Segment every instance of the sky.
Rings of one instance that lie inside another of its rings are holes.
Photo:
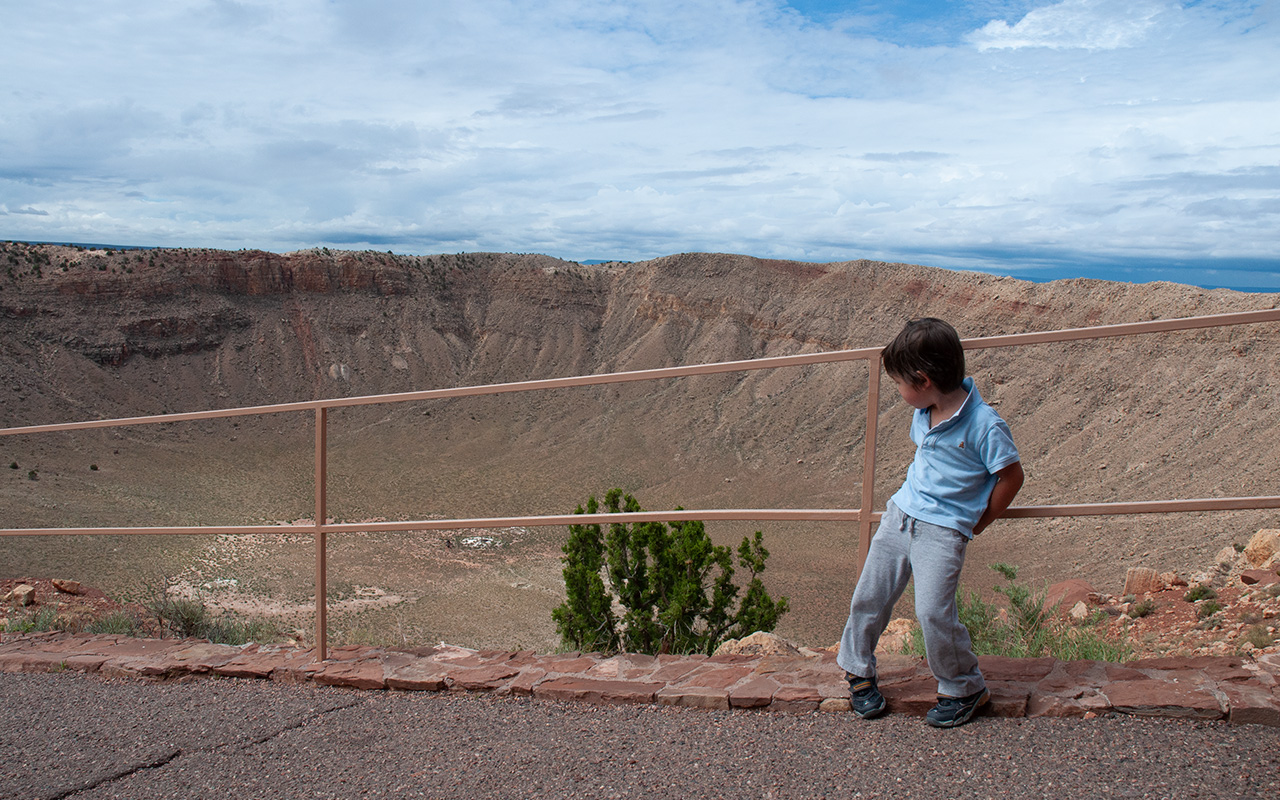
[[[572,260],[640,260],[696,250],[823,262],[866,258],[981,271],[1036,280],[1079,277],[1280,291],[1280,0],[983,0],[948,2],[841,2],[837,0],[280,0],[66,0],[58,2],[0,2],[0,239],[284,251],[323,246],[404,253],[535,252]]]

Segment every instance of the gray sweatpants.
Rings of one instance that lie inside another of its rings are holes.
[[[888,623],[893,608],[913,574],[915,583],[915,612],[922,629],[928,663],[938,683],[938,694],[954,697],[968,696],[982,690],[985,686],[967,629],[960,623],[955,598],[968,539],[958,531],[913,519],[890,502],[872,539],[866,562],[852,597],[849,618],[843,632],[837,662],[847,672],[864,678],[876,675],[875,646]]]

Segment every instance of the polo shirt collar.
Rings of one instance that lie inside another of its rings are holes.
[[[935,431],[940,427],[945,426],[958,421],[968,414],[971,409],[982,402],[982,398],[972,377],[965,377],[961,385],[967,391],[967,396],[959,409],[949,418],[932,427]]]

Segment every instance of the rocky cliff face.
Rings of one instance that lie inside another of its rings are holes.
[[[250,405],[654,367],[884,344],[910,316],[941,315],[970,337],[1272,307],[1280,298],[1166,284],[1136,285],[1080,280],[1042,284],[900,264],[865,262],[810,264],[711,254],[684,254],[633,264],[580,265],[537,255],[473,254],[419,257],[314,250],[284,255],[190,249],[112,252],[6,244],[0,251],[0,426]],[[561,511],[609,485],[625,485],[649,506],[847,506],[857,504],[866,374],[857,366],[828,366],[345,412],[335,420],[335,513],[346,517]],[[1273,407],[1280,370],[1280,333],[1274,325],[971,353],[970,372],[1014,428],[1029,476],[1020,504],[1278,493],[1280,423]],[[1142,565],[1188,569],[1269,521],[1261,513],[1005,524],[982,538],[990,553],[1052,580]],[[210,423],[179,436],[192,451],[261,470],[235,491],[236,519],[283,517],[276,493],[299,489],[306,509],[306,462],[285,467],[273,459],[305,439],[306,423],[270,418],[232,429]],[[47,488],[7,479],[0,490],[6,518],[46,525],[61,513],[100,521],[124,514],[79,473],[62,488],[73,499],[41,500]],[[0,461],[36,464],[50,476],[120,448],[104,435],[56,442],[0,440]],[[148,520],[224,518],[231,493],[201,471],[200,490],[155,491]],[[900,480],[909,453],[907,409],[888,395],[882,400],[880,502]],[[242,449],[249,434],[258,437],[259,451]],[[151,436],[130,428],[125,442]]]

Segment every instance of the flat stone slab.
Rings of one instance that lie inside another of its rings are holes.
[[[424,658],[401,652],[389,652],[379,656],[387,689],[411,691],[439,691],[448,687],[439,665]]]
[[[505,682],[519,674],[519,669],[504,663],[499,664],[486,664],[475,667],[456,670],[449,673],[446,678],[454,688],[472,691],[491,691],[502,687]]]
[[[769,677],[756,675],[736,684],[729,692],[730,707],[741,708],[761,708],[769,706],[772,702],[774,694],[779,688],[778,682]]]
[[[242,653],[242,648],[230,645],[217,644],[201,641],[196,641],[170,653],[166,657],[176,669],[196,674],[202,674],[210,672],[215,668],[227,663]]]
[[[1103,692],[1113,709],[1119,712],[1143,716],[1186,717],[1201,719],[1219,719],[1225,716],[1224,710],[1215,696],[1206,690],[1177,682],[1149,679],[1141,681],[1125,681],[1104,688]]]
[[[677,706],[699,708],[711,710],[726,710],[730,708],[729,696],[727,690],[703,687],[687,686],[667,686],[657,692],[656,701],[660,705]]]
[[[212,669],[215,674],[226,677],[251,678],[269,678],[275,670],[284,665],[284,658],[283,654],[273,653],[246,652]]]
[[[708,665],[700,667],[681,681],[684,685],[718,689],[728,689],[751,675],[753,670],[745,666],[719,668]]]
[[[606,680],[565,676],[541,682],[533,690],[533,697],[557,700],[575,700],[602,703],[635,704],[650,704],[655,701],[658,691],[664,688],[662,684],[612,680]]]
[[[798,713],[804,713],[818,710],[822,702],[826,699],[819,688],[813,686],[791,685],[778,688],[773,694],[769,709],[779,711]]]
[[[1257,724],[1280,728],[1280,696],[1262,687],[1234,684],[1222,686],[1221,690],[1227,699],[1228,710],[1228,720],[1233,724]]]
[[[314,682],[322,685],[343,686],[359,689],[386,689],[386,683],[383,665],[379,660],[372,658],[364,658],[356,661],[340,661],[326,664],[322,670],[316,672],[313,677]]]
[[[804,656],[704,656],[572,653],[546,654],[494,650],[478,651],[444,644],[408,650],[359,646],[331,647],[327,661],[316,662],[313,650],[285,645],[223,646],[200,640],[165,640],[49,633],[0,635],[0,672],[54,672],[67,670],[149,680],[166,680],[205,675],[342,686],[365,690],[497,692],[550,700],[681,706],[713,710],[756,709],[790,713],[849,712],[847,682],[830,652],[806,651]],[[1280,726],[1280,654],[1264,654],[1254,659],[1238,657],[1161,658],[1121,663],[980,657],[993,698],[984,715],[1007,717],[1089,717],[1109,713],[1226,720],[1233,724]],[[880,682],[891,712],[921,716],[936,703],[936,682],[922,658],[894,655],[879,660]]]

